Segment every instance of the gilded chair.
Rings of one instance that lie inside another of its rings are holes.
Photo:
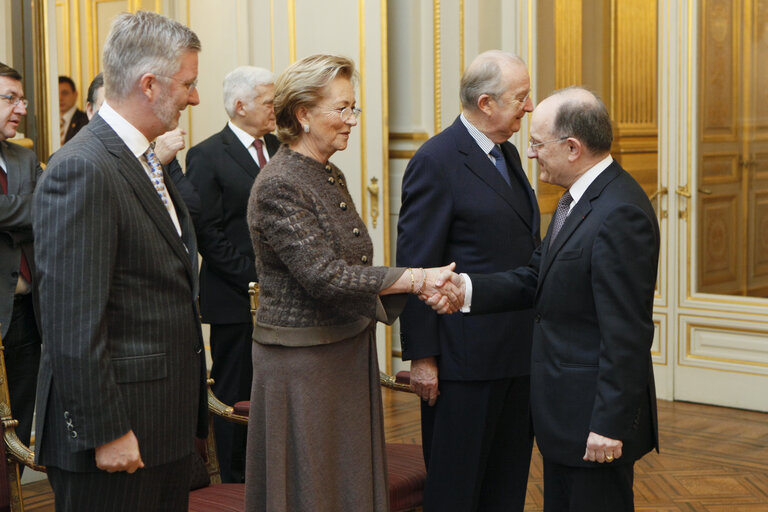
[[[420,507],[423,501],[424,486],[426,481],[426,472],[421,445],[400,443],[386,443],[387,468],[388,474],[390,506],[390,512],[404,512]],[[404,371],[392,376],[380,371],[380,385],[397,391],[410,392],[410,372]],[[235,403],[230,413],[232,420],[240,423],[243,419],[247,422],[250,402],[246,401]],[[256,320],[256,312],[258,308],[258,283],[250,282],[249,287],[249,295],[251,302],[251,311],[254,323]]]

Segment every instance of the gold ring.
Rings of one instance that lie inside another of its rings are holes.
[[[610,455],[607,455],[605,458],[607,462],[611,463],[614,459],[614,456]]]

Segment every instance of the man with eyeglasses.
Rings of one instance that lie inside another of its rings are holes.
[[[565,188],[543,243],[526,266],[490,275],[475,273],[449,277],[458,290],[459,301],[468,320],[481,313],[495,313],[532,306],[536,309],[531,378],[531,406],[534,430],[544,464],[544,512],[633,512],[634,462],[659,445],[654,380],[650,349],[654,338],[653,305],[660,241],[657,217],[642,187],[609,155],[613,136],[606,106],[590,91],[575,87],[559,91],[540,103],[532,115],[528,157],[538,161],[541,180]],[[436,296],[429,300],[442,313],[453,309]]]
[[[440,317],[417,300],[411,300],[400,317],[403,360],[411,360],[411,388],[423,399],[421,410],[422,436],[427,472],[424,511],[523,511],[532,447],[529,411],[529,378],[533,315],[531,310],[472,318]],[[410,161],[404,173],[397,245],[397,266],[432,267],[455,262],[461,271],[486,272],[498,271],[526,263],[540,242],[538,204],[520,161],[519,152],[508,140],[520,128],[523,116],[532,110],[529,74],[521,58],[499,51],[489,51],[477,56],[461,78],[460,95],[463,112],[452,125],[426,142]]]
[[[22,116],[26,115],[28,102],[24,97],[22,76],[14,69],[0,62],[0,291],[0,331],[4,352],[12,416],[19,421],[16,432],[21,441],[28,446],[30,442],[37,376],[40,358],[41,342],[37,320],[35,301],[34,254],[32,222],[32,196],[43,170],[34,152],[7,141],[15,137]]]
[[[162,168],[150,141],[176,127],[182,110],[200,102],[196,89],[188,87],[197,78],[200,40],[187,26],[155,13],[140,11],[116,16],[103,47],[105,101],[92,121],[74,138],[53,155],[34,196],[34,226],[44,348],[41,360],[36,422],[37,462],[46,465],[58,511],[186,511],[196,445],[207,435],[207,397],[203,342],[197,306],[197,247],[192,220],[176,188]]]
[[[190,149],[187,155],[187,178],[195,187],[200,199],[200,214],[196,222],[196,232],[203,261],[200,276],[200,302],[202,321],[210,324],[210,340],[212,360],[211,377],[215,380],[212,388],[217,397],[230,405],[250,398],[252,375],[251,350],[253,329],[247,283],[257,281],[252,244],[246,220],[248,199],[255,178],[279,147],[279,142],[271,132],[275,129],[274,98],[274,76],[269,70],[243,65],[229,73],[223,80],[224,108],[230,120],[223,129]],[[247,428],[215,418],[215,434],[223,482],[242,482],[244,478],[244,460]]]

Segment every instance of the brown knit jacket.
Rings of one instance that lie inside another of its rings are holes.
[[[381,317],[382,305],[377,293],[391,284],[402,274],[403,270],[371,266],[373,251],[372,242],[347,190],[345,177],[335,165],[325,165],[291,150],[284,144],[259,174],[250,195],[247,218],[253,244],[260,287],[260,300],[254,337],[259,342],[286,345],[308,345],[334,342],[359,333],[377,317]]]

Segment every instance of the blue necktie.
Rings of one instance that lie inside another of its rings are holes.
[[[495,160],[495,166],[502,177],[507,184],[511,187],[511,184],[505,161],[497,145],[494,145],[489,153]]]

